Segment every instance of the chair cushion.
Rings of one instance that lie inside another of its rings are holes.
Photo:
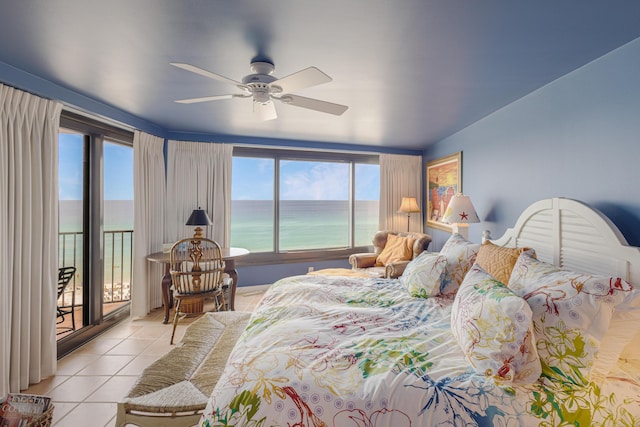
[[[377,266],[383,266],[396,261],[411,260],[413,255],[413,246],[416,239],[409,237],[400,237],[390,233],[387,237],[387,241],[384,248],[377,258],[376,263]]]
[[[215,269],[220,268],[224,269],[225,265],[224,261],[212,260],[214,261],[202,261],[198,263],[202,271],[211,270]],[[193,270],[194,263],[190,261],[183,261],[181,267],[181,271],[185,272],[189,272]]]

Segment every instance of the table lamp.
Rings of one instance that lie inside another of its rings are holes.
[[[473,223],[479,223],[480,220],[469,197],[462,194],[461,192],[452,197],[445,211],[442,221],[453,225],[453,233],[459,233],[466,239],[468,239],[468,224]]]
[[[201,226],[209,226],[213,224],[208,215],[206,211],[198,207],[198,209],[194,209],[191,214],[185,225],[190,226],[196,226],[194,236],[195,239],[204,237]]]
[[[409,232],[409,227],[410,217],[411,213],[419,213],[420,209],[418,205],[415,197],[402,197],[401,203],[398,213],[407,213],[407,232]]]

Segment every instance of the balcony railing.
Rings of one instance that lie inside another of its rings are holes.
[[[133,230],[116,230],[103,232],[104,251],[103,280],[103,303],[125,302],[130,300],[132,279],[133,239]],[[83,232],[59,232],[59,266],[75,266],[77,270],[75,275],[63,296],[61,302],[63,306],[70,306],[75,295],[75,306],[82,305],[83,271]]]

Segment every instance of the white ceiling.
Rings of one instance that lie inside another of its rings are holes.
[[[174,136],[204,135],[315,141],[420,150],[635,38],[640,37],[640,1],[553,0],[519,1],[507,0],[269,0],[0,0],[0,80],[38,93],[54,84],[66,102],[91,110],[96,101],[143,120]],[[234,93],[234,87],[170,66],[169,62],[186,62],[237,80],[250,73],[249,64],[254,56],[273,60],[278,78],[313,65],[334,78],[332,82],[295,92],[300,95],[350,106],[342,116],[334,116],[278,103],[278,120],[264,122],[253,119],[250,100],[235,99],[188,105],[176,104],[175,99]]]

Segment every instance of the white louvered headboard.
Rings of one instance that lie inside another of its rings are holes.
[[[513,228],[508,229],[502,237],[490,241],[497,245],[509,247],[529,247],[534,248],[538,259],[570,270],[586,273],[620,277],[640,287],[640,248],[629,246],[626,240],[619,230],[604,214],[579,201],[562,198],[553,198],[539,201],[529,206],[521,215]]]

